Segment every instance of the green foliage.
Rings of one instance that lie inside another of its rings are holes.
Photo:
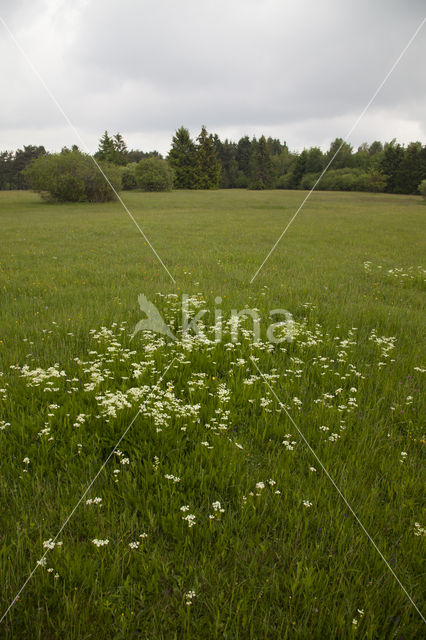
[[[305,148],[297,157],[292,170],[290,173],[289,182],[289,187],[294,189],[298,188],[301,184],[302,179],[306,172],[306,165],[308,154],[307,150]]]
[[[320,172],[323,170],[325,162],[324,154],[319,147],[312,147],[306,151],[306,161],[304,169],[306,173],[315,173]]]
[[[364,191],[375,192],[384,191],[386,184],[386,177],[380,172],[373,169],[366,172],[361,169],[342,168],[337,170],[329,169],[324,175],[316,187],[317,190],[342,191]],[[311,190],[322,173],[309,173],[304,176],[300,183],[300,188],[307,190]]]
[[[115,193],[95,164],[90,156],[77,150],[71,151],[67,150],[57,154],[52,154],[41,156],[32,162],[24,171],[25,177],[32,189],[41,193],[46,199],[62,202],[80,202],[84,201],[93,202],[103,202],[115,199]],[[121,189],[121,176],[119,170],[112,165],[102,163],[101,167],[116,190]]]
[[[413,194],[417,193],[418,186],[421,181],[426,178],[426,147],[423,147],[421,142],[411,142],[404,151],[404,154],[396,172],[395,177],[394,192],[401,193]]]
[[[425,200],[426,198],[426,179],[424,180],[422,180],[420,184],[418,186],[418,192],[422,195]]]
[[[236,156],[238,167],[241,172],[248,178],[250,174],[250,161],[252,153],[252,143],[248,136],[244,136],[244,137],[240,139],[237,145]]]
[[[426,147],[420,142],[412,142],[405,147],[394,140],[384,145],[379,141],[362,143],[355,152],[350,145],[341,138],[335,138],[326,154],[318,147],[307,148],[300,152],[290,152],[285,141],[263,136],[258,140],[244,135],[237,143],[226,139],[223,143],[217,134],[209,134],[204,125],[195,143],[191,138],[188,130],[182,126],[176,132],[173,138],[168,160],[175,172],[174,187],[179,189],[248,188],[259,190],[272,188],[287,189],[305,188],[312,184],[338,151],[319,189],[364,191],[415,194],[419,183],[426,178]],[[163,158],[157,151],[146,152],[136,149],[128,150],[122,135],[118,133],[111,137],[106,130],[99,142],[95,158],[122,167],[123,188],[129,190],[136,187],[134,164],[143,159],[152,157]],[[46,153],[44,147],[27,146],[14,152],[0,152],[0,189],[26,189],[28,185],[22,170],[35,158]],[[73,179],[62,179],[62,190],[72,195],[82,189],[75,175]],[[130,164],[129,170],[123,169]]]
[[[135,171],[136,186],[144,191],[171,191],[173,187],[174,171],[166,160],[156,157],[142,159],[136,166]]]
[[[202,126],[201,132],[197,138],[196,157],[196,168],[197,188],[202,189],[214,189],[219,187],[221,170],[221,167],[216,149],[214,137],[206,131],[205,126]]]
[[[105,131],[99,142],[98,150],[95,155],[96,159],[113,164],[120,165],[125,165],[128,161],[128,153],[126,144],[121,134],[119,133],[115,134],[112,138],[109,136],[108,131]]]
[[[136,189],[137,187],[136,179],[135,174],[135,170],[138,162],[131,162],[122,168],[122,189],[127,190]]]
[[[339,169],[348,167],[352,166],[352,146],[341,138],[336,138],[331,144],[328,152],[326,155],[325,161],[326,166],[333,158],[332,164],[330,165],[332,169]]]
[[[126,155],[128,163],[138,163],[141,159],[149,157],[157,157],[162,158],[162,155],[157,151],[143,152],[145,151],[132,149],[126,152],[128,153]]]
[[[358,183],[357,190],[363,191],[374,192],[381,192],[385,191],[387,182],[387,176],[372,167],[368,172],[361,174],[358,179]]]
[[[271,189],[274,181],[273,166],[267,143],[264,135],[257,141],[253,141],[252,146],[254,147],[250,161],[250,177],[249,188],[254,190]]]
[[[13,167],[14,153],[12,152],[5,151],[0,153],[0,190],[12,189],[14,188],[13,179]]]
[[[382,173],[387,176],[387,180],[386,191],[393,194],[396,190],[397,180],[397,174],[404,157],[404,148],[394,140],[385,145],[383,156],[379,167]]]
[[[115,157],[115,150],[114,143],[113,139],[109,136],[108,131],[105,131],[99,142],[98,150],[95,155],[96,159],[99,160],[114,163]]]
[[[221,167],[220,188],[237,188],[239,171],[237,159],[237,145],[227,139],[222,143],[216,135],[215,138],[215,144],[218,157]]]
[[[114,164],[125,165],[127,161],[127,146],[121,134],[118,133],[113,136],[114,156]]]
[[[25,178],[23,171],[34,159],[46,154],[44,146],[27,145],[22,149],[18,149],[15,153],[7,151],[0,153],[0,189],[28,189],[29,186]]]
[[[244,188],[248,188],[249,184],[249,179],[247,176],[243,171],[239,170],[237,173],[235,187],[238,188],[242,189]]]
[[[196,148],[194,143],[191,138],[188,130],[182,126],[176,132],[173,138],[171,149],[168,156],[168,160],[175,173],[174,186],[178,189],[193,189],[197,187],[196,162]]]

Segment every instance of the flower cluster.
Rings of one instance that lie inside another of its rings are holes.
[[[222,514],[226,511],[222,507],[220,501],[216,501],[212,503],[213,511],[214,509],[214,514],[209,514],[209,519],[211,519],[220,518],[221,514]]]
[[[185,603],[187,606],[191,606],[192,604],[193,599],[196,597],[196,594],[194,590],[189,590],[185,595]]]
[[[109,544],[109,540],[107,539],[101,540],[103,539],[96,539],[96,538],[92,540],[92,541],[95,546],[100,547],[105,546]]]

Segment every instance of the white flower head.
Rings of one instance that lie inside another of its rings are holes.
[[[196,523],[195,518],[197,517],[193,514],[189,514],[187,515],[182,517],[183,520],[187,521],[188,526],[189,528],[193,527]]]
[[[109,540],[107,539],[104,540],[100,539],[93,539],[92,541],[95,546],[100,547],[105,546],[109,544]]]
[[[196,596],[196,594],[194,590],[189,590],[185,595],[185,603],[187,606],[191,606],[192,605],[192,601]]]
[[[221,513],[224,513],[225,510],[222,507],[220,502],[218,501],[216,501],[212,503],[212,506],[214,510],[216,516],[220,516]]]

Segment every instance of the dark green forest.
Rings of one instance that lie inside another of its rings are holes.
[[[178,129],[173,137],[169,154],[165,159],[156,151],[129,150],[121,133],[110,136],[106,130],[99,142],[99,147],[94,156],[97,161],[120,167],[122,189],[162,190],[163,178],[156,189],[154,178],[142,181],[141,170],[137,171],[138,162],[144,161],[144,171],[149,173],[149,158],[156,158],[152,165],[156,172],[171,169],[167,183],[170,187],[170,176],[173,175],[173,189],[186,189],[244,188],[253,189],[308,189],[358,191],[417,194],[421,182],[426,179],[426,146],[418,141],[403,145],[396,141],[364,143],[356,149],[340,138],[336,138],[326,152],[317,147],[311,147],[299,152],[289,150],[285,141],[263,136],[250,138],[244,135],[237,143],[226,139],[222,141],[217,134],[208,133],[204,125],[196,140],[192,139],[188,130],[183,126]],[[43,146],[27,145],[21,150],[0,152],[0,189],[27,189],[31,187],[28,171],[23,171],[35,160],[41,156],[50,155]],[[71,149],[63,148],[61,154],[79,150],[75,146]],[[158,160],[163,160],[164,168]]]

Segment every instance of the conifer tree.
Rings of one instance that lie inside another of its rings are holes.
[[[251,181],[249,185],[251,189],[267,189],[273,187],[273,166],[266,141],[265,136],[261,136],[260,141],[253,140],[252,145],[255,148],[250,161],[250,167]]]
[[[176,132],[172,140],[172,146],[168,156],[169,162],[175,173],[175,179],[174,184],[177,189],[193,189],[197,187],[196,166],[196,148],[187,129],[181,126]]]
[[[197,139],[198,144],[196,157],[197,159],[196,167],[197,179],[197,187],[201,189],[214,189],[219,187],[221,170],[221,166],[219,160],[216,149],[214,137],[208,133],[204,124]]]
[[[113,138],[113,144],[115,153],[114,154],[114,163],[116,164],[123,165],[127,164],[127,146],[121,134],[120,133],[116,133]]]
[[[95,154],[96,159],[107,162],[114,163],[115,154],[115,150],[114,143],[113,139],[109,136],[108,131],[105,131],[99,142],[98,150]]]

